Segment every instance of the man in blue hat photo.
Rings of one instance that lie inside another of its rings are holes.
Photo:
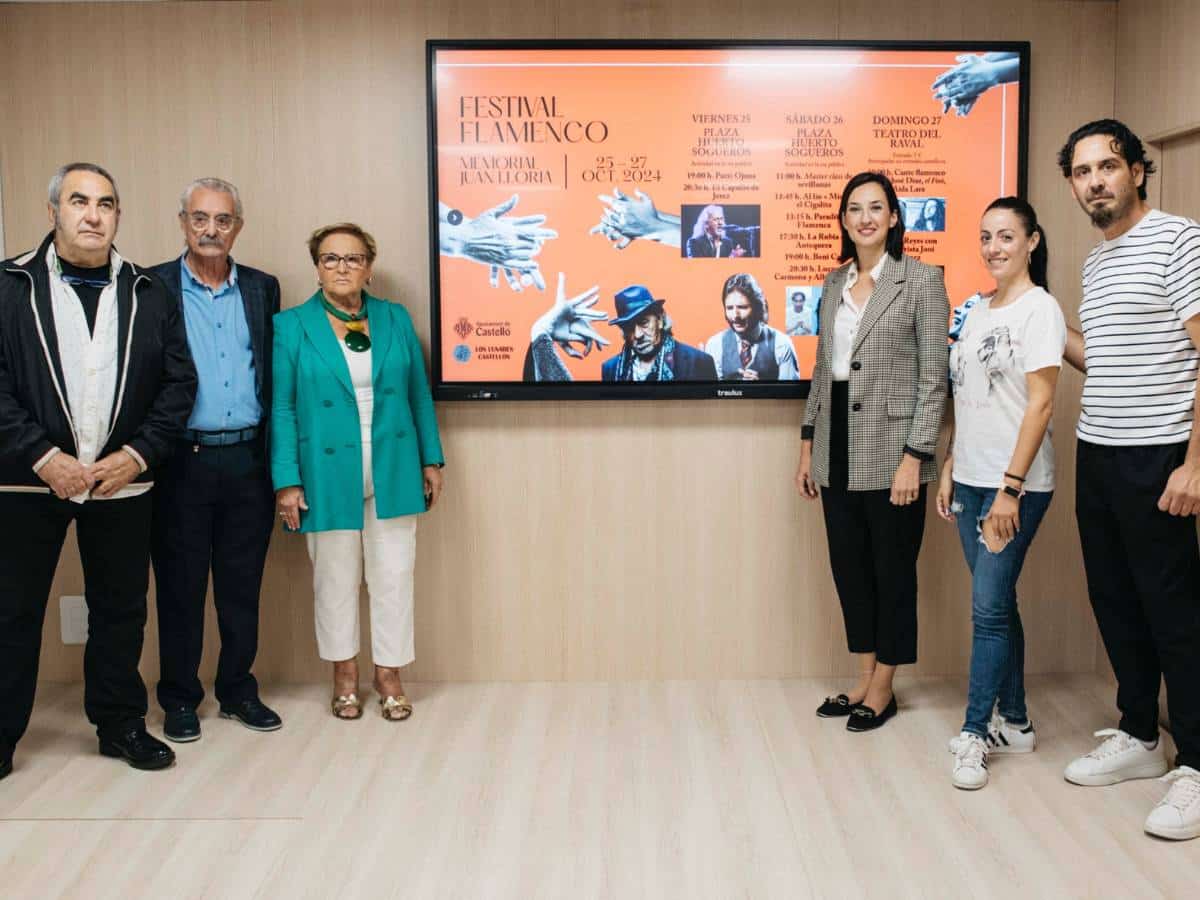
[[[708,354],[677,341],[672,334],[672,322],[663,309],[665,300],[655,298],[648,288],[635,284],[615,294],[617,316],[608,323],[621,328],[624,338],[623,348],[619,354],[602,364],[602,381],[717,381],[715,362]]]

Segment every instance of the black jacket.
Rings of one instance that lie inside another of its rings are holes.
[[[77,452],[66,404],[66,390],[52,307],[45,255],[54,235],[49,235],[36,250],[0,264],[0,490],[46,488],[31,466],[55,446],[73,455]],[[118,378],[109,434],[99,457],[129,444],[150,467],[135,480],[152,483],[154,467],[162,463],[186,425],[196,394],[196,374],[187,343],[180,305],[159,280],[125,261],[117,275],[118,339]]]
[[[251,339],[251,346],[254,363],[257,398],[262,409],[262,426],[269,424],[272,394],[273,316],[280,311],[280,285],[275,276],[242,264],[237,263],[238,286]],[[177,300],[182,304],[181,263],[179,257],[151,267],[148,271],[159,278]]]
[[[712,258],[718,255],[722,258],[728,258],[732,254],[733,248],[732,241],[728,238],[721,238],[719,245],[719,251],[714,249],[712,242],[706,234],[700,236],[687,239],[686,254],[688,258]]]
[[[707,381],[716,382],[718,378],[714,359],[706,353],[691,347],[677,340],[673,354],[668,361],[675,381]],[[602,364],[602,380],[607,382],[616,380],[622,351]]]

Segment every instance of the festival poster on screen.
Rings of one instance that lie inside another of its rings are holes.
[[[906,253],[943,268],[952,306],[987,282],[978,254],[978,220],[988,201],[1018,191],[1021,103],[1015,51],[747,47],[732,49],[437,49],[433,57],[437,214],[436,252],[441,384],[611,383],[645,378],[629,348],[640,342],[673,340],[673,352],[648,377],[709,382],[716,390],[740,379],[800,383],[812,374],[822,280],[838,263],[837,210],[841,188],[852,174],[865,169],[885,172],[898,190],[907,229]],[[726,310],[726,286],[733,277],[742,295],[759,295],[771,344],[757,373],[742,364]],[[639,313],[657,312],[657,334],[636,333]]]

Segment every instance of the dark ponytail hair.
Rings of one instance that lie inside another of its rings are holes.
[[[994,209],[1003,209],[1013,212],[1022,223],[1027,236],[1039,235],[1039,242],[1032,252],[1028,268],[1031,280],[1036,285],[1048,291],[1048,245],[1045,233],[1038,221],[1036,211],[1028,202],[1015,196],[1007,196],[996,199],[985,209],[985,213]]]

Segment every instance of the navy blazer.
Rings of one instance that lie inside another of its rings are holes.
[[[273,316],[280,311],[280,284],[275,276],[242,264],[237,264],[239,289],[250,334],[255,373],[257,398],[262,410],[262,424],[266,425],[270,419],[272,391]],[[179,257],[152,267],[148,271],[160,279],[182,307],[181,262]],[[231,266],[235,261],[229,257]]]

